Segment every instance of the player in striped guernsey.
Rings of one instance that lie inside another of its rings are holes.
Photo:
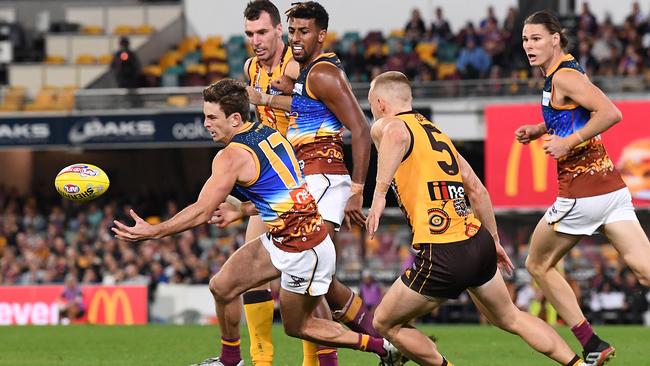
[[[644,286],[650,286],[650,243],[635,214],[630,192],[606,152],[600,135],[622,119],[621,112],[601,90],[592,83],[574,57],[567,53],[568,40],[556,16],[548,11],[539,11],[526,18],[522,34],[523,46],[531,66],[539,66],[546,76],[541,102],[544,122],[536,125],[525,125],[514,131],[518,142],[525,144],[542,137],[545,152],[557,160],[559,190],[557,199],[537,225],[531,239],[529,254],[525,265],[564,321],[568,324],[583,347],[584,360],[593,365],[602,365],[614,356],[615,350],[611,345],[597,336],[582,312],[572,288],[555,267],[560,260],[582,237],[591,235],[598,229],[607,237]]]
[[[395,360],[399,357],[390,343],[384,339],[356,333],[331,320],[315,318],[314,311],[327,292],[335,271],[336,253],[314,198],[308,191],[296,157],[288,141],[278,132],[266,126],[248,121],[249,103],[246,87],[231,79],[224,79],[206,88],[203,93],[205,119],[204,124],[214,141],[226,144],[212,162],[212,173],[205,183],[196,202],[183,209],[171,219],[155,225],[149,224],[131,210],[135,225],[130,227],[116,220],[113,230],[119,239],[130,241],[137,241],[160,238],[178,233],[205,223],[225,200],[234,187],[250,200],[266,224],[269,231],[248,242],[231,255],[219,272],[211,278],[209,286],[215,301],[218,319],[226,319],[225,307],[251,287],[281,278],[280,309],[286,334],[329,346],[357,349]],[[211,358],[199,364],[206,366],[243,366],[240,355],[233,355],[226,349],[219,358]],[[237,346],[239,329],[233,329],[227,322],[220,325],[224,346]],[[242,271],[242,268],[254,268],[254,271]]]
[[[562,364],[570,366],[582,366],[583,362],[551,327],[540,319],[518,309],[513,303],[496,264],[510,273],[514,268],[499,241],[495,219],[488,192],[464,158],[457,152],[450,139],[433,123],[412,109],[412,95],[409,81],[404,74],[395,71],[382,74],[373,80],[368,97],[375,122],[372,128],[372,137],[379,153],[375,193],[367,220],[368,234],[372,237],[376,231],[385,206],[387,189],[392,185],[413,232],[412,245],[417,250],[416,261],[391,287],[377,308],[374,321],[375,327],[408,357],[420,365],[452,365],[438,351],[434,342],[418,330],[405,325],[421,315],[429,313],[449,299],[457,298],[463,291],[468,290],[475,304],[492,323],[507,331],[518,335],[537,351]],[[471,204],[471,208],[466,205],[466,194]]]

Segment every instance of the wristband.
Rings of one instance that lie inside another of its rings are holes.
[[[261,105],[268,106],[270,103],[271,98],[272,100],[272,96],[265,93],[261,93],[261,96],[260,101]]]
[[[585,142],[585,140],[581,135],[577,129],[575,132],[574,132],[579,139],[581,143]]]

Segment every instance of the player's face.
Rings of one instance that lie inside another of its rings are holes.
[[[231,137],[233,136],[236,124],[234,122],[235,116],[239,113],[235,113],[230,116],[226,116],[219,104],[210,102],[204,102],[203,110],[204,114],[204,127],[208,130],[214,142],[219,142],[228,143]]]
[[[245,20],[245,33],[248,41],[251,45],[256,56],[263,62],[271,60],[276,52],[281,52],[282,50],[277,47],[278,41],[282,36],[282,26],[280,22],[277,26],[273,26],[269,13],[265,12],[261,12],[259,18],[256,20]]]
[[[322,30],[317,27],[315,23],[315,19],[309,19],[289,18],[289,34],[288,36],[289,44],[292,49],[294,59],[300,63],[304,63],[310,60],[313,55],[319,52],[325,39],[326,34],[326,30]]]
[[[558,33],[551,34],[543,24],[526,24],[523,29],[522,38],[524,51],[525,51],[531,66],[541,66],[547,63],[553,56],[554,47],[559,46],[560,37]]]

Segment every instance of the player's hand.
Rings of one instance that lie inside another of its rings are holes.
[[[285,95],[291,95],[293,92],[294,84],[294,80],[289,77],[285,75],[282,75],[279,79],[271,80],[271,86]]]
[[[371,239],[373,238],[378,228],[380,218],[385,208],[386,202],[385,195],[375,195],[370,209],[366,221],[367,232]]]
[[[250,103],[254,105],[258,106],[262,104],[262,93],[261,93],[254,88],[250,86],[246,86],[246,87],[248,94]]]
[[[363,199],[363,193],[357,193],[351,195],[346,205],[345,210],[345,224],[348,229],[352,228],[351,224],[353,223],[358,225],[364,227],[366,220],[366,218],[362,211]]]
[[[135,221],[135,225],[130,227],[117,220],[113,221],[115,227],[111,228],[111,229],[119,239],[127,241],[139,241],[149,239],[157,238],[157,232],[153,225],[150,224],[135,213],[135,211],[131,209],[129,212],[131,216]]]
[[[496,248],[497,260],[497,264],[500,269],[510,276],[515,268],[510,259],[507,253],[497,240],[495,243]]]
[[[567,141],[563,138],[559,136],[555,135],[548,135],[542,138],[544,142],[543,147],[546,154],[550,155],[557,160],[567,155],[570,151],[571,147]]]
[[[540,130],[543,130],[537,125],[524,125],[520,127],[515,131],[515,137],[517,141],[523,144],[527,144],[534,140],[535,140],[542,136],[544,132]]]
[[[207,223],[210,224],[215,224],[218,228],[223,228],[234,222],[243,218],[243,213],[232,204],[227,202],[224,202],[219,205],[218,209],[214,211],[211,217]]]

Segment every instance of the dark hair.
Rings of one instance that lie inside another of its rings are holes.
[[[560,36],[560,44],[562,49],[566,50],[569,45],[569,40],[556,15],[546,8],[545,10],[535,12],[529,16],[525,19],[524,24],[540,24],[544,25],[547,30],[552,34],[558,33]]]
[[[266,12],[270,15],[271,21],[273,26],[277,26],[281,21],[280,14],[278,8],[269,0],[253,0],[255,1],[250,1],[244,11],[244,17],[248,20],[252,21],[256,20],[260,17],[262,12]]]
[[[225,115],[227,117],[235,113],[239,113],[243,120],[247,120],[249,115],[249,97],[245,86],[240,82],[230,78],[226,78],[210,85],[204,89],[202,93],[204,101],[212,103],[219,104]]]
[[[317,26],[321,29],[328,29],[329,16],[327,12],[323,6],[317,2],[313,1],[304,2],[292,3],[293,7],[286,11],[287,19],[291,18],[306,19],[314,19]]]

